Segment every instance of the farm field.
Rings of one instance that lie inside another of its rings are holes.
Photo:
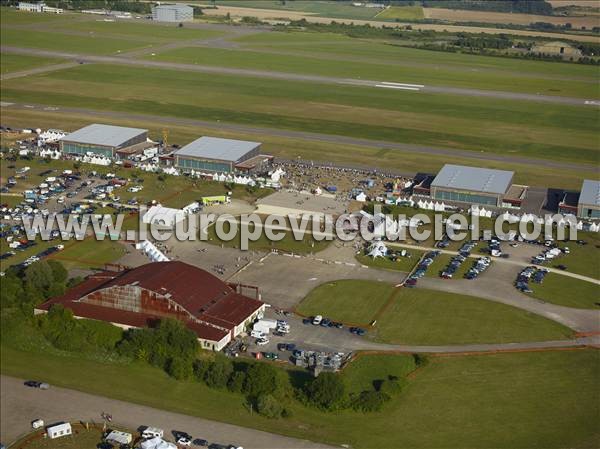
[[[377,14],[375,18],[379,20],[420,20],[425,18],[424,9],[420,6],[416,5],[414,6],[394,6],[387,8],[383,11]]]
[[[272,10],[278,10],[290,12],[296,12],[323,17],[327,17],[353,19],[373,19],[381,9],[373,8],[356,7],[349,4],[344,4],[340,2],[324,0],[310,1],[293,1],[287,2],[284,6],[279,0],[219,0],[216,6],[235,7],[252,8]]]
[[[3,344],[1,369],[3,374],[27,378],[38,378],[55,385],[215,420],[224,421],[297,437],[337,444],[347,443],[357,448],[400,446],[417,448],[444,447],[451,448],[476,447],[526,447],[531,448],[592,447],[597,445],[599,437],[596,418],[600,412],[598,402],[599,352],[593,349],[583,350],[433,358],[411,378],[404,390],[378,413],[365,414],[348,411],[325,413],[292,402],[292,417],[281,420],[270,420],[248,412],[242,396],[208,388],[200,383],[175,381],[160,370],[139,364],[122,364],[47,353],[18,351]],[[403,372],[407,369],[405,355],[402,360],[395,362],[368,358],[357,366],[348,368],[351,385],[361,388],[370,373],[388,373],[382,366]],[[164,398],[147,394],[148,389],[155,391],[170,391]],[[79,372],[79,376],[63,376],[65,372]],[[394,426],[399,432],[389,432],[390,426]],[[498,419],[503,419],[503,427],[498,427]],[[102,379],[113,379],[109,384]],[[472,424],[464,427],[465,420]]]
[[[66,119],[70,125],[69,130],[73,130],[91,123],[100,121],[117,125],[150,129],[150,136],[159,140],[162,130],[167,126],[171,133],[171,141],[182,145],[192,141],[200,135],[209,135],[227,138],[254,140],[260,139],[266,152],[282,158],[291,159],[301,158],[318,161],[330,161],[332,157],[341,164],[358,164],[369,167],[378,167],[381,163],[381,158],[385,156],[387,168],[405,171],[428,171],[433,173],[440,169],[443,162],[426,154],[396,150],[390,150],[367,146],[346,145],[342,147],[338,144],[301,138],[269,135],[263,133],[259,135],[243,130],[232,130],[189,123],[168,118],[141,114],[136,116],[125,113],[96,113],[92,111],[71,111],[63,110],[60,115],[47,114],[41,111],[4,108],[2,112],[4,122],[13,126],[29,126],[33,123],[40,127],[57,128],[64,127]],[[533,185],[546,185],[549,178],[554,180],[553,186],[562,188],[579,189],[581,184],[582,171],[573,169],[536,166],[514,163],[506,163],[459,157],[453,157],[455,163],[516,171],[515,182]]]
[[[311,291],[302,301],[296,309],[300,313],[306,316],[320,315],[349,324],[367,325],[375,318],[377,313],[394,292],[394,286],[383,282],[350,280],[340,280],[320,285]]]
[[[412,289],[402,288],[386,311],[379,317],[376,329],[378,340],[390,343],[403,344],[427,344],[432,345],[485,343],[554,340],[571,338],[572,333],[568,328],[534,314],[506,305],[474,297],[418,288]]]
[[[504,74],[489,72],[473,72],[469,70],[458,71],[448,70],[438,65],[434,71],[430,67],[408,66],[393,63],[389,64],[369,62],[358,64],[354,61],[344,61],[339,58],[314,57],[242,50],[223,49],[200,47],[191,47],[163,51],[157,50],[156,56],[147,56],[146,59],[181,63],[296,73],[303,73],[324,76],[422,84],[509,91],[589,98],[596,98],[593,85],[572,80],[542,80],[538,78],[524,77],[507,78]]]
[[[582,107],[444,95],[387,92],[372,88],[337,86],[225,75],[216,78],[212,75],[159,69],[146,69],[142,74],[134,68],[108,65],[84,65],[70,69],[3,82],[2,100],[7,101],[93,109],[228,122],[253,125],[460,149],[583,163],[595,163],[599,151],[595,143],[596,110]],[[189,96],[190,91],[202,92],[201,96]]]
[[[48,65],[64,62],[63,60],[52,58],[46,58],[2,53],[0,56],[0,73],[4,74],[12,72],[16,72],[33,68],[42,67]]]
[[[555,25],[563,25],[569,22],[574,29],[590,29],[598,25],[598,18],[593,16],[573,17],[567,17],[513,13],[508,13],[485,11],[457,10],[442,8],[424,8],[424,17],[428,19],[433,19],[446,20],[452,22],[476,22],[495,23],[525,25],[532,23],[539,22],[551,23]]]

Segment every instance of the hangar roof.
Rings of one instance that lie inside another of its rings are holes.
[[[71,133],[67,135],[61,140],[71,142],[86,144],[98,145],[112,147],[118,147],[133,138],[148,131],[144,129],[142,129],[100,124],[92,124]]]
[[[600,206],[600,181],[590,180],[584,180],[582,187],[581,193],[579,199],[580,204]]]
[[[61,296],[51,299],[37,308],[48,310],[53,304],[60,304],[73,310],[76,315],[96,319],[140,327],[147,325],[152,319],[157,320],[151,309],[140,312],[130,312],[116,308],[88,303],[79,299],[91,293],[118,286],[138,286],[165,296],[185,309],[200,322],[191,319],[185,324],[202,338],[218,341],[230,330],[241,323],[262,306],[262,302],[239,294],[227,284],[207,271],[178,261],[148,263],[139,267],[119,272],[111,272],[107,271],[90,276],[82,283],[71,289]]]
[[[499,170],[464,166],[450,164],[446,164],[440,171],[431,184],[432,187],[450,188],[478,192],[504,194],[509,188],[511,184],[514,172],[510,171]]]
[[[262,143],[256,142],[208,137],[204,136],[186,145],[176,152],[175,155],[180,156],[188,156],[207,159],[212,159],[236,162],[240,160],[245,155],[260,146]]]

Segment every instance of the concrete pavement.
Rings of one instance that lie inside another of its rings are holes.
[[[105,412],[112,414],[114,423],[133,430],[143,425],[157,426],[165,430],[165,437],[172,441],[172,430],[188,432],[195,438],[203,438],[211,443],[232,444],[249,449],[294,449],[323,448],[332,447],[304,440],[296,439],[252,429],[166,411],[54,386],[45,391],[23,386],[24,380],[6,376],[0,376],[0,439],[5,444],[13,442],[15,439],[31,430],[31,421],[40,418],[49,423],[60,421],[90,421],[101,422],[100,413]]]

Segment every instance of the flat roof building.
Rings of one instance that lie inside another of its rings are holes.
[[[227,284],[205,270],[177,261],[149,263],[136,268],[119,271],[104,271],[91,275],[84,281],[60,296],[52,298],[36,308],[35,313],[46,313],[55,303],[72,310],[74,317],[105,321],[124,328],[151,326],[159,319],[168,317],[180,320],[191,330],[195,332],[202,348],[218,351],[243,331],[265,308],[265,304],[258,299],[258,289],[252,287]],[[242,294],[242,289],[255,291],[256,299]]]
[[[60,140],[60,148],[63,153],[79,155],[82,156],[88,153],[92,153],[111,158],[117,157],[117,151],[126,151],[132,147],[146,142],[148,135],[148,131],[144,129],[132,128],[100,124],[92,124],[78,130],[67,135]]]
[[[186,22],[193,21],[194,17],[194,11],[192,7],[182,4],[164,4],[155,6],[152,9],[152,19],[156,21],[169,22]]]
[[[201,137],[183,147],[174,153],[175,161],[175,166],[182,169],[195,170],[214,172],[232,172],[236,170],[237,165],[256,157],[259,156],[261,143],[255,142],[209,137]]]
[[[590,180],[584,180],[578,202],[577,212],[577,216],[583,218],[589,218],[600,219],[600,181]]]
[[[501,170],[446,164],[431,183],[430,187],[431,197],[437,200],[499,207],[503,207],[504,199],[512,184],[514,172]]]

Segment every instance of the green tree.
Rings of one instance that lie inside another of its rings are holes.
[[[228,390],[235,393],[239,393],[242,392],[246,378],[246,374],[242,371],[235,371],[230,377],[227,386]]]
[[[354,400],[352,405],[354,409],[363,411],[364,412],[372,412],[381,410],[384,403],[390,399],[388,395],[379,391],[362,391]]]
[[[318,377],[308,384],[306,392],[307,396],[311,403],[321,408],[329,410],[334,409],[342,403],[345,397],[345,387],[343,382],[339,375],[331,372],[322,372]]]
[[[166,371],[169,375],[178,380],[186,380],[191,378],[193,374],[193,367],[192,362],[186,359],[179,357],[174,357],[169,360]]]
[[[280,418],[284,411],[284,409],[279,400],[278,400],[273,396],[269,394],[263,394],[258,397],[256,402],[256,406],[258,413],[268,418]]]
[[[278,377],[276,368],[266,363],[254,363],[247,370],[243,391],[251,397],[258,397],[262,395],[273,393],[277,388],[278,384]]]
[[[0,282],[0,308],[5,308],[19,306],[23,301],[23,295],[24,293],[21,279],[16,274],[13,270],[9,270]]]
[[[233,363],[223,355],[219,354],[216,354],[215,360],[210,364],[205,374],[204,380],[209,387],[214,388],[225,388],[230,377],[233,371]]]

